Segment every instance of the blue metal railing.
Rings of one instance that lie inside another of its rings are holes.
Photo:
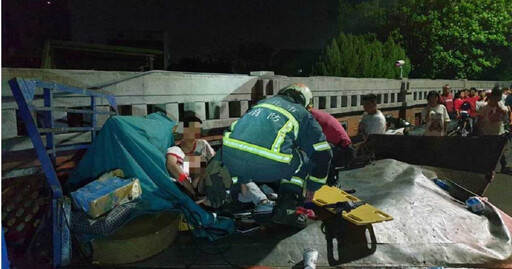
[[[31,79],[14,78],[8,81],[14,97],[18,106],[20,116],[24,123],[32,142],[52,193],[53,247],[53,267],[69,265],[71,261],[71,235],[69,230],[70,210],[70,199],[64,196],[55,168],[57,153],[61,151],[84,149],[88,148],[89,144],[79,144],[60,146],[55,143],[55,134],[69,132],[90,132],[94,141],[97,129],[97,114],[104,114],[114,115],[118,112],[115,96],[83,88],[71,87],[66,85]],[[91,114],[91,127],[55,127],[55,121],[53,111],[87,114]],[[54,107],[54,95],[56,93],[77,94],[91,98],[90,109],[71,109]],[[96,110],[97,98],[106,98],[113,112],[101,112]],[[38,88],[43,88],[44,107],[35,107],[33,103]],[[43,111],[43,119],[42,128],[38,128],[33,116],[34,111]],[[41,133],[46,134],[46,146],[44,145]]]

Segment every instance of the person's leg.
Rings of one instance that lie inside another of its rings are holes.
[[[238,201],[242,202],[243,203],[247,203],[252,202],[256,207],[261,202],[265,200],[267,200],[266,196],[254,182],[250,182],[244,185],[246,190],[245,192],[240,192],[238,195]]]
[[[238,196],[239,201],[243,200],[252,202],[255,206],[254,210],[254,214],[268,214],[272,213],[274,204],[272,201],[268,200],[266,196],[258,186],[254,182],[250,182],[241,186],[245,186],[245,192],[240,193]]]
[[[282,179],[280,184],[278,198],[272,214],[272,219],[275,223],[302,228],[306,226],[307,217],[295,213],[297,207],[302,205],[304,201],[303,192],[307,175],[309,161],[306,155],[302,152],[298,151],[294,158],[297,157],[300,162],[296,166],[295,173],[287,179]]]

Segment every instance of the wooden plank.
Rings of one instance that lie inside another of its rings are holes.
[[[25,150],[13,152],[3,153],[2,164],[2,172],[6,172],[11,171],[27,168],[40,167],[41,164],[34,150]],[[85,153],[85,150],[74,150],[72,151],[67,151],[59,153],[56,159],[57,168],[71,168],[76,165],[80,158],[76,158],[75,156],[80,156]]]

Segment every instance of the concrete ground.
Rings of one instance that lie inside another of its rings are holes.
[[[510,216],[512,216],[512,175],[503,174],[498,172],[501,170],[501,166],[498,164],[496,168],[497,173],[496,174],[493,182],[489,186],[484,194],[484,196],[488,197],[490,202],[492,203]],[[512,167],[512,143],[509,143],[509,147],[507,159],[508,163],[507,167]]]

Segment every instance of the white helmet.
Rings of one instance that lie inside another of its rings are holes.
[[[286,95],[290,97],[296,101],[297,102],[301,104],[306,108],[313,105],[313,97],[312,93],[309,88],[305,85],[301,83],[294,83],[290,85],[289,85],[282,89],[278,92],[278,95]]]

